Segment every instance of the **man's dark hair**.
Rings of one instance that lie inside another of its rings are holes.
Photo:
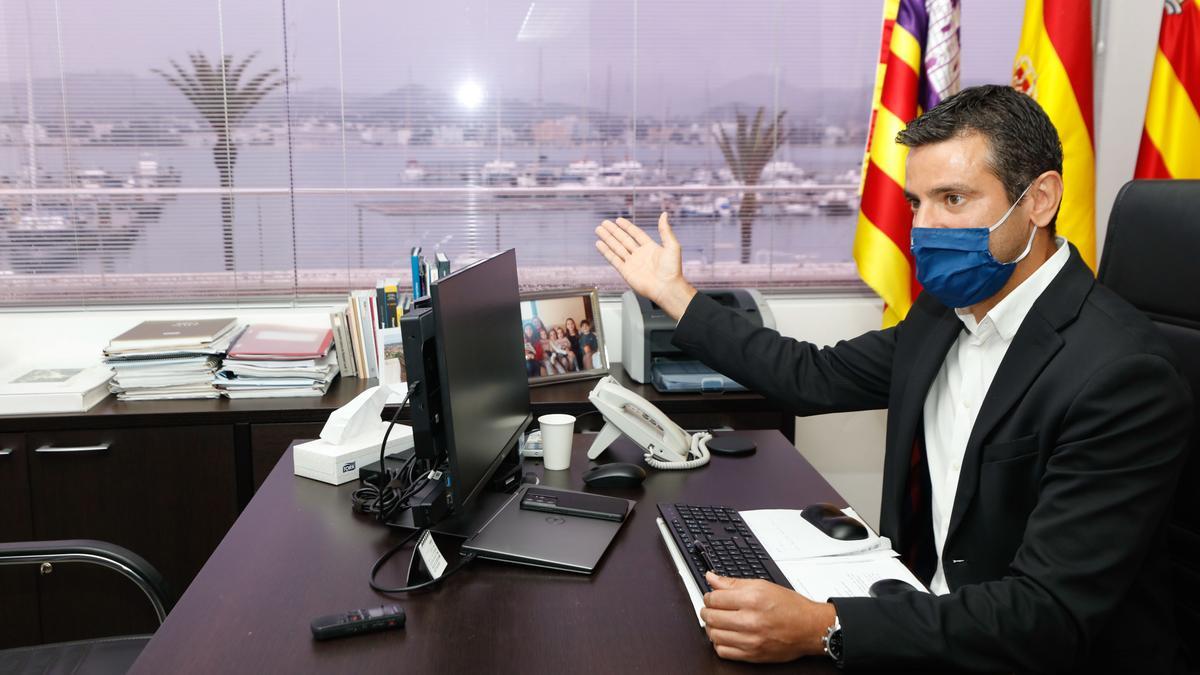
[[[989,148],[988,165],[1004,187],[1010,203],[1016,200],[1022,192],[1036,177],[1049,170],[1063,172],[1063,154],[1061,141],[1054,125],[1039,104],[1030,97],[1006,85],[982,85],[964,89],[913,120],[897,135],[896,142],[911,148],[937,143],[971,133],[981,133]],[[1049,224],[1048,231],[1054,234],[1057,212]]]

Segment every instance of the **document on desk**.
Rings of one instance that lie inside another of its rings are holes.
[[[771,558],[777,562],[880,551],[891,553],[890,541],[877,535],[867,526],[868,537],[860,540],[841,540],[830,537],[802,517],[801,511],[790,509],[763,509],[739,512],[742,518],[757,537]],[[851,508],[845,508],[843,513],[862,523],[862,518]]]
[[[738,512],[742,518],[792,587],[801,594],[815,601],[823,602],[832,597],[869,597],[871,584],[883,579],[899,579],[926,593],[924,585],[901,563],[888,538],[878,536],[867,526],[868,538],[859,540],[837,540],[826,535],[802,517],[800,510],[767,509]],[[703,627],[700,611],[703,606],[703,591],[693,576],[666,523],[659,517],[657,525],[696,614],[699,624]],[[847,508],[842,512],[866,525],[853,509]]]
[[[895,557],[868,556],[841,556],[800,561],[778,561],[777,565],[797,592],[816,602],[824,602],[833,597],[867,597],[872,584],[883,579],[898,579],[908,583],[918,590],[924,591],[926,587]]]
[[[767,509],[739,513],[796,591],[815,601],[822,602],[831,597],[868,596],[871,584],[882,579],[900,579],[923,591],[925,587],[899,560],[888,539],[877,535],[868,527],[868,538],[859,540],[837,540],[826,535],[802,517],[799,510]],[[864,522],[852,508],[846,508],[842,513]]]

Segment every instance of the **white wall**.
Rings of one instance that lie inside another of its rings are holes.
[[[322,304],[305,307],[248,307],[195,306],[152,308],[127,308],[51,311],[13,311],[0,313],[0,372],[15,363],[34,362],[47,365],[68,365],[95,362],[102,358],[102,349],[108,340],[144,320],[183,318],[208,318],[234,316],[246,322],[275,322],[300,326],[328,326],[332,306]]]
[[[1132,178],[1142,134],[1145,110],[1163,8],[1162,0],[1128,0],[1117,2],[1096,2],[1099,21],[1096,38],[1095,80],[1096,170],[1096,203],[1097,255],[1102,252],[1109,216],[1114,198],[1122,185]]]

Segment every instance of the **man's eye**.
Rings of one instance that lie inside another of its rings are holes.
[[[915,214],[918,209],[918,203],[913,201],[909,201],[908,204],[910,208],[910,210]]]
[[[963,195],[954,194],[950,194],[946,196],[946,202],[951,206],[958,206],[963,204],[964,200]]]

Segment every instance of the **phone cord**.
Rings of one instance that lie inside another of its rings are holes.
[[[691,435],[691,446],[689,452],[689,460],[672,462],[664,461],[655,458],[647,451],[643,458],[646,463],[653,468],[663,470],[686,470],[698,468],[709,463],[711,456],[707,446],[708,440],[712,438],[712,434],[708,432],[698,432]]]

